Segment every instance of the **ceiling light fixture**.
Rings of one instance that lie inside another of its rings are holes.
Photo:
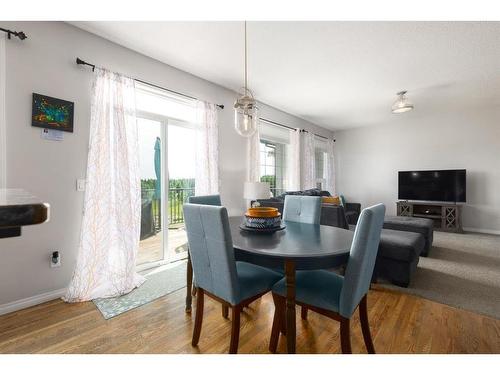
[[[398,98],[394,103],[392,106],[392,113],[397,114],[407,112],[413,110],[414,108],[413,104],[407,99],[406,95],[407,91],[401,91],[397,93],[398,97]]]
[[[245,56],[244,69],[244,87],[240,90],[238,99],[234,102],[235,124],[235,129],[238,134],[244,137],[249,137],[253,135],[257,129],[258,117],[258,109],[256,101],[252,92],[248,87],[247,83],[248,79],[247,68],[247,23],[245,20],[244,27],[245,51],[244,58]]]

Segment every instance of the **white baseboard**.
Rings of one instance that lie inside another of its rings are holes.
[[[467,232],[471,232],[482,233],[487,234],[500,235],[500,230],[482,229],[480,228],[464,227],[463,226],[463,230]]]
[[[26,308],[34,306],[48,301],[60,298],[65,294],[66,288],[56,290],[44,293],[34,296],[26,298],[0,305],[0,316],[8,313],[20,310]]]

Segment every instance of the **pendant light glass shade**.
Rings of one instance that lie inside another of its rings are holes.
[[[245,54],[244,61],[244,86],[240,92],[238,97],[234,104],[235,118],[235,129],[238,134],[244,137],[250,137],[256,132],[258,124],[258,108],[252,92],[248,89],[247,58],[247,24],[245,20],[244,29]]]
[[[236,101],[234,105],[235,117],[235,129],[238,134],[244,137],[249,137],[253,135],[256,131],[258,124],[258,108],[252,94],[250,90],[244,88],[244,91],[241,95]]]
[[[407,99],[406,95],[407,91],[402,91],[397,93],[398,97],[398,98],[394,103],[392,106],[392,113],[397,114],[406,112],[410,111],[415,108],[414,107],[412,103]]]

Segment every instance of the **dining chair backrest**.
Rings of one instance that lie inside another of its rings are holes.
[[[312,224],[320,224],[321,206],[321,197],[315,196],[286,195],[285,197],[283,213],[283,220],[288,221]]]
[[[217,206],[222,206],[220,195],[215,195],[194,196],[192,196],[188,197],[188,203]]]
[[[347,265],[345,272],[343,285],[340,297],[339,310],[339,314],[349,319],[363,297],[369,290],[378,250],[385,212],[385,205],[378,204],[374,206],[366,208],[361,212],[355,231]]]
[[[237,302],[239,294],[239,285],[237,281],[237,273],[232,240],[226,207],[194,204],[186,203],[183,208],[192,265],[197,286],[218,297],[232,304]]]

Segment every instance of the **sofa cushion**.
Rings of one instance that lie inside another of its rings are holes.
[[[425,242],[424,236],[418,233],[386,229],[383,229],[381,233],[378,255],[379,257],[383,257],[405,262],[411,262],[420,255],[424,248]]]
[[[321,207],[321,211],[320,224],[323,225],[327,225],[345,229],[349,229],[348,224],[344,210],[342,206],[338,205],[323,203]]]
[[[327,191],[323,191],[317,188],[312,188],[314,189],[309,189],[301,191],[288,191],[281,195],[280,197],[284,198],[285,195],[293,195],[312,196],[331,196],[331,194]]]

